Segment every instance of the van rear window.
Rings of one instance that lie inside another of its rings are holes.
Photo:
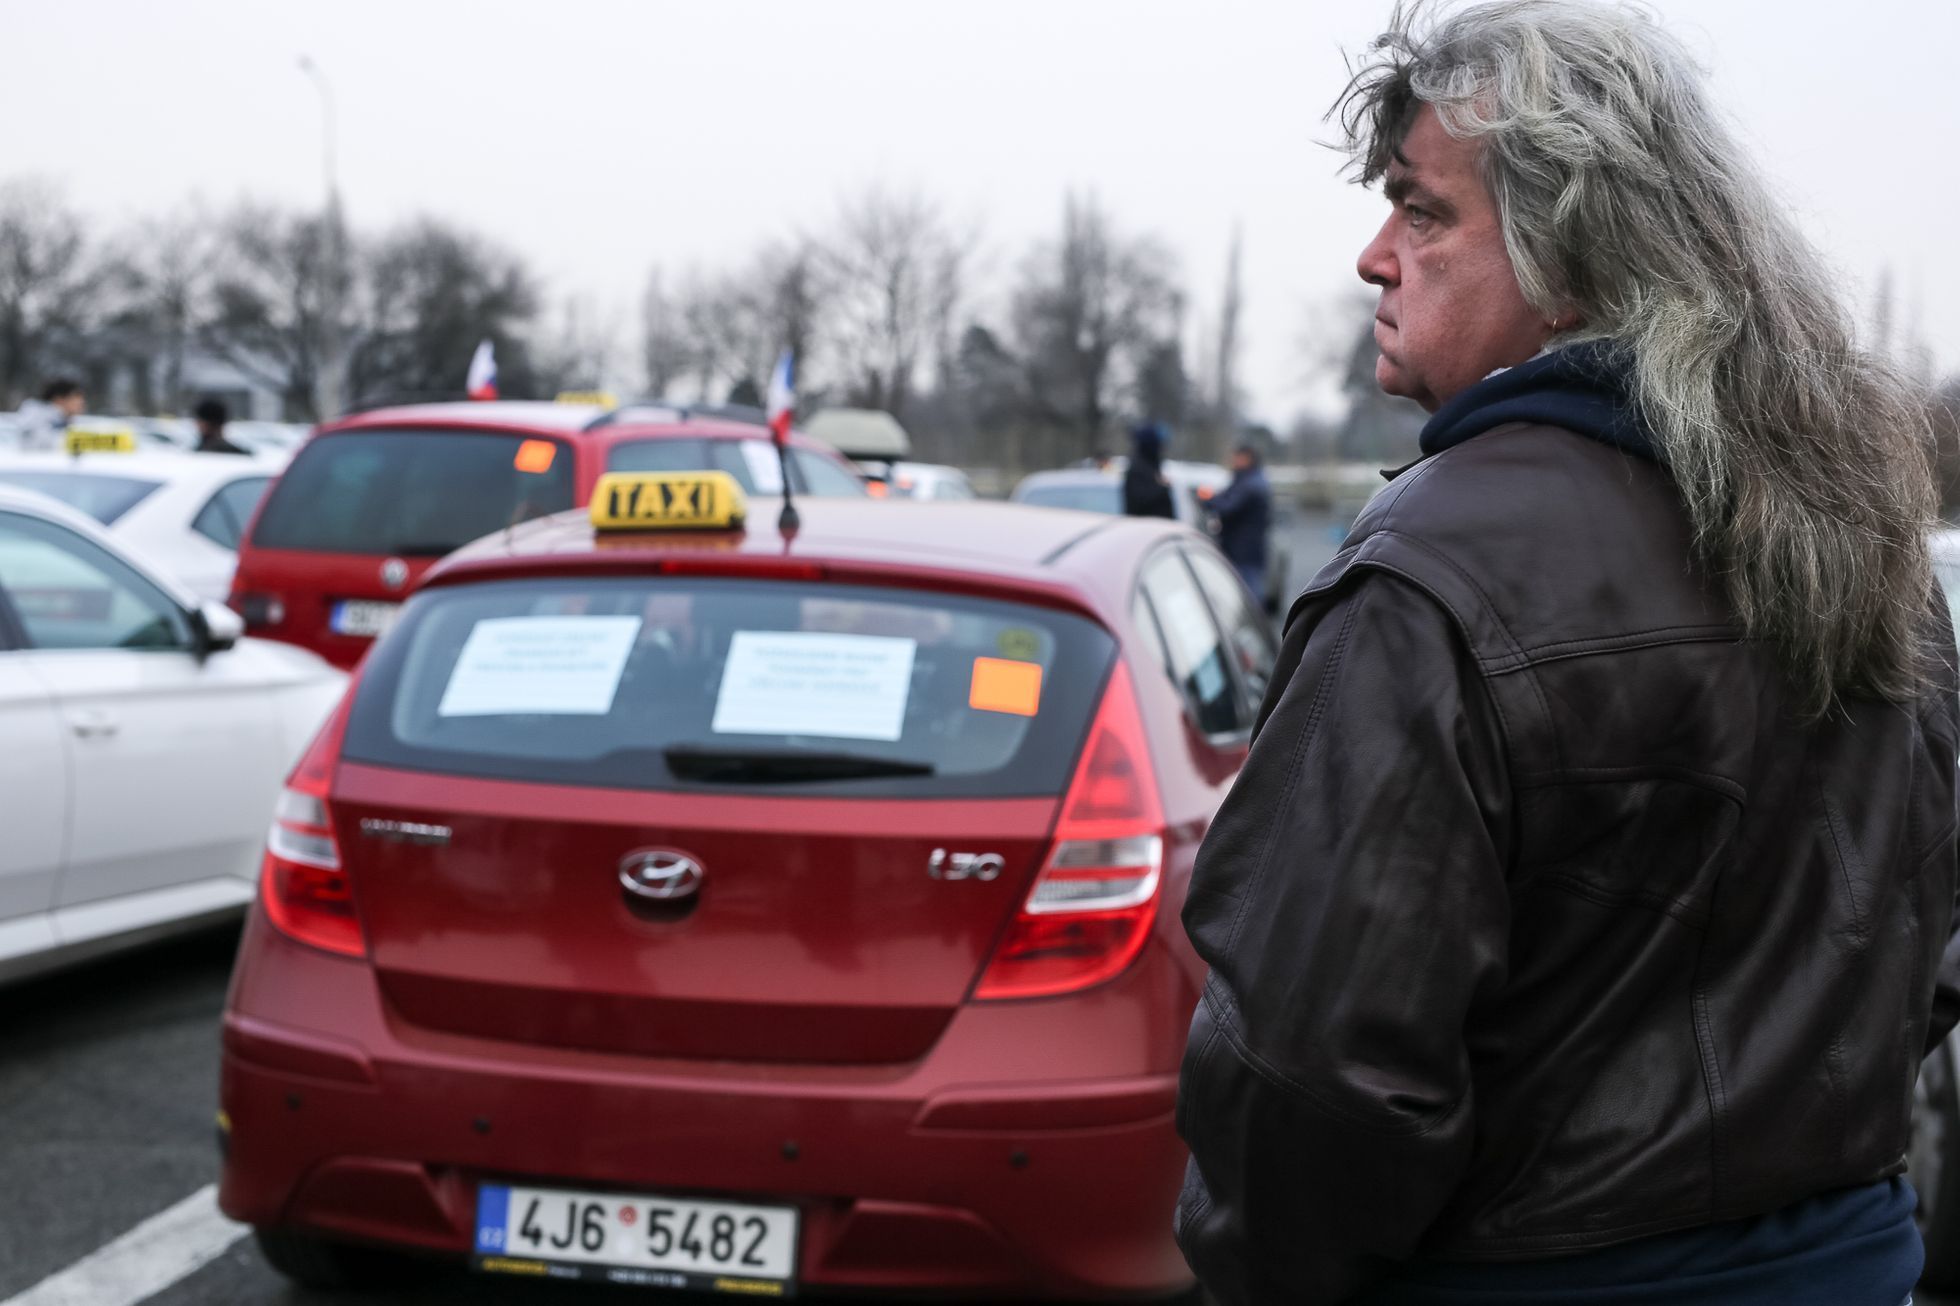
[[[317,437],[302,449],[274,487],[252,531],[251,544],[261,548],[347,554],[416,557],[442,556],[473,540],[518,522],[573,507],[573,451],[561,442],[517,434],[392,429],[338,433]]]
[[[1065,782],[1115,649],[1110,636],[1089,619],[1019,604],[897,588],[728,578],[564,578],[434,588],[412,599],[399,627],[370,656],[343,746],[349,760],[464,776],[637,789],[710,789],[905,797],[1053,795]]]

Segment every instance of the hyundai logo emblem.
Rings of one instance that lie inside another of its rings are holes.
[[[408,564],[401,558],[389,558],[380,567],[380,578],[385,586],[391,589],[399,589],[407,581],[409,572]]]
[[[619,876],[623,888],[631,895],[655,901],[669,902],[688,898],[698,893],[703,877],[702,867],[688,855],[668,850],[648,850],[629,854],[621,862]]]

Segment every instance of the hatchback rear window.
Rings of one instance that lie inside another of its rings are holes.
[[[400,626],[369,658],[343,748],[350,760],[458,775],[620,788],[741,790],[902,797],[1053,795],[1063,787],[1114,652],[1110,636],[1086,618],[1013,603],[895,588],[720,578],[567,578],[433,588],[412,600]]]
[[[123,476],[31,470],[0,470],[0,483],[48,495],[84,513],[105,526],[112,524],[163,484],[155,480]]]
[[[573,507],[573,453],[561,442],[515,434],[414,430],[375,430],[320,436],[303,448],[272,490],[250,539],[259,548],[365,555],[442,556],[473,540],[518,522]]]

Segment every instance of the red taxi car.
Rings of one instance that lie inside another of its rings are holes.
[[[764,1295],[879,1288],[980,1298],[1143,1298],[1185,1292],[1191,1279],[1169,1232],[1185,1154],[1171,1124],[1177,1069],[1202,970],[1177,920],[1196,848],[1237,768],[1274,649],[1245,591],[1211,543],[1177,523],[985,504],[808,502],[788,536],[767,499],[732,526],[733,482],[713,475],[602,481],[590,509],[502,532],[447,558],[428,575],[293,775],[279,807],[223,1021],[223,1204],[288,1276],[325,1285],[371,1273],[373,1245],[467,1257],[478,1270]]]
[[[663,404],[607,408],[596,404],[502,401],[416,405],[369,410],[322,426],[298,453],[262,505],[240,545],[230,600],[252,635],[305,646],[343,669],[355,665],[399,610],[402,598],[437,558],[474,539],[522,521],[585,504],[596,480],[606,471],[726,470],[750,493],[781,494],[781,465],[766,428]],[[852,466],[827,447],[793,434],[788,459],[792,490],[803,495],[862,496],[866,490]]]

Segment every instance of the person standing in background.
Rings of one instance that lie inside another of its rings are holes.
[[[71,378],[57,378],[45,384],[39,399],[28,399],[19,406],[17,414],[22,420],[20,447],[25,450],[56,450],[61,449],[69,422],[85,410],[86,397],[81,385]]]
[[[1172,492],[1163,470],[1164,454],[1169,434],[1159,422],[1145,422],[1132,429],[1132,451],[1125,474],[1123,489],[1124,514],[1132,516],[1175,518]]]
[[[198,432],[198,442],[192,452],[240,455],[249,455],[250,451],[228,440],[224,435],[224,429],[228,421],[228,409],[222,401],[214,398],[207,398],[196,406],[193,413]]]
[[[1264,601],[1269,553],[1268,539],[1272,513],[1272,494],[1259,451],[1250,444],[1241,444],[1233,451],[1231,484],[1208,502],[1207,508],[1219,523],[1218,546],[1239,573],[1253,597]]]

